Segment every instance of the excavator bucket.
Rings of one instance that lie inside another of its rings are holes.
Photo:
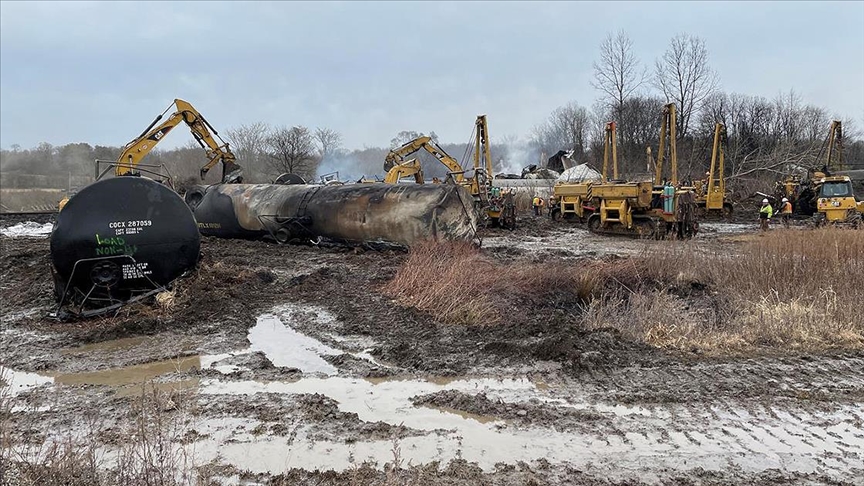
[[[223,174],[222,183],[243,183],[243,168],[238,164],[234,162],[223,162]]]

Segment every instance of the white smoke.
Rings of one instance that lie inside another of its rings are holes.
[[[319,164],[316,173],[316,178],[314,182],[320,182],[322,176],[327,176],[331,174],[338,173],[338,180],[345,182],[354,182],[363,177],[369,178],[382,177],[384,156],[376,154],[366,154],[368,157],[362,157],[356,152],[339,151],[334,153],[326,155]],[[387,152],[383,149],[381,149],[382,154]],[[359,153],[364,155],[365,151]]]
[[[496,174],[512,174],[521,175],[523,168],[533,164],[538,164],[540,157],[536,149],[532,148],[528,143],[517,140],[510,142],[506,142],[499,145],[496,152],[501,155],[499,159],[494,161],[493,167],[495,168]]]

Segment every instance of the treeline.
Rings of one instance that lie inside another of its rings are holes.
[[[338,172],[338,178],[343,181],[351,181],[363,178],[384,178],[383,164],[388,151],[424,134],[420,132],[402,131],[391,140],[391,146],[348,150],[341,146],[342,135],[332,129],[322,128],[311,129],[303,126],[275,127],[262,122],[227,129],[224,136],[244,170],[245,181],[255,183],[271,182],[284,173],[297,173],[309,181],[319,181],[322,176]],[[116,161],[122,152],[123,147],[92,146],[86,143],[76,143],[59,146],[43,143],[35,148],[25,149],[15,146],[0,151],[1,186],[8,188],[33,188],[37,187],[76,188],[94,180],[97,159],[108,162]],[[197,183],[200,168],[207,162],[204,150],[191,140],[184,147],[173,149],[154,148],[142,163],[162,167],[179,183],[185,185]],[[445,177],[448,170],[429,153],[422,151],[413,155],[421,160],[426,177]],[[461,163],[470,162],[464,158],[469,147],[465,144],[440,143],[440,147]],[[205,182],[214,183],[219,181],[221,170],[217,167],[210,171]],[[507,157],[504,147],[493,149],[493,159],[501,162]],[[437,135],[430,131],[430,136],[438,143]]]
[[[825,154],[824,145],[831,121],[838,118],[825,109],[805,102],[792,90],[770,98],[721,91],[719,74],[710,67],[708,48],[702,39],[686,34],[675,35],[665,52],[649,66],[636,57],[631,39],[623,32],[608,35],[601,44],[592,83],[599,95],[590,108],[571,101],[554,110],[525,137],[497,133],[494,118],[489,121],[493,163],[497,172],[519,173],[526,165],[537,164],[560,150],[573,150],[575,162],[601,165],[605,123],[612,120],[617,124],[619,163],[624,177],[638,177],[652,170],[645,148],[657,149],[663,106],[672,101],[678,108],[676,132],[680,175],[685,178],[701,178],[709,164],[715,122],[726,125],[727,178],[763,182],[775,180],[792,170],[823,166]],[[260,122],[238,126],[223,132],[245,170],[247,182],[267,182],[286,172],[298,173],[311,182],[336,171],[342,181],[383,175],[383,161],[388,151],[424,133],[408,130],[397,133],[388,147],[344,148],[341,134],[332,129],[297,126],[274,126]],[[44,179],[29,181],[24,174],[67,176],[67,183],[77,177],[92,177],[95,159],[116,160],[123,148],[74,143],[56,147],[44,143],[28,150],[15,146],[0,151],[3,187],[37,187]],[[185,147],[169,150],[154,149],[146,160],[147,164],[164,165],[178,181],[196,182],[199,169],[206,163],[203,150],[192,141]],[[864,141],[851,120],[843,119],[845,168],[864,168]],[[470,145],[439,141],[433,131],[428,133],[453,159],[470,166]],[[427,178],[446,176],[446,168],[423,150],[414,156],[420,159]],[[217,182],[221,171],[212,170],[206,182]]]
[[[571,102],[554,110],[545,121],[534,127],[528,143],[534,150],[551,154],[561,149],[573,150],[577,160],[597,164],[602,160],[603,130],[607,121],[617,122],[619,164],[625,174],[640,174],[648,171],[647,146],[657,149],[663,105],[674,101],[678,110],[676,131],[680,173],[685,177],[700,178],[709,165],[715,123],[724,123],[727,135],[726,144],[727,176],[776,178],[796,167],[820,167],[824,162],[824,145],[833,116],[825,108],[805,103],[793,89],[772,99],[735,93],[728,94],[720,90],[720,76],[710,66],[707,46],[702,39],[685,34],[675,36],[662,56],[654,61],[650,69],[635,56],[632,42],[624,31],[607,36],[601,45],[599,58],[594,64],[593,85],[601,95],[590,108]],[[841,119],[844,130],[845,168],[864,168],[864,141],[851,120]]]

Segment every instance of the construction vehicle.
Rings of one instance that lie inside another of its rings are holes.
[[[853,192],[852,181],[848,176],[826,176],[819,182],[819,188],[815,223],[819,225],[827,223],[834,224],[848,223],[858,226],[862,226],[862,214],[864,214],[864,201],[857,201]]]
[[[694,236],[698,230],[695,195],[691,188],[679,187],[677,168],[676,124],[676,106],[672,103],[664,107],[654,181],[625,182],[614,180],[591,184],[591,197],[598,210],[588,217],[588,229],[594,233],[659,238],[667,237],[688,238]],[[670,177],[666,179],[663,171],[667,147],[669,152]]]
[[[384,166],[384,170],[389,172],[399,165],[408,162],[404,159],[422,149],[434,156],[439,161],[448,168],[447,181],[462,185],[465,181],[465,171],[456,159],[453,158],[428,136],[421,136],[404,144],[397,148],[390,151],[385,158]]]
[[[469,178],[465,177],[466,171],[459,162],[448,154],[428,136],[422,136],[408,142],[390,152],[385,158],[384,168],[389,175],[396,170],[385,182],[398,181],[397,173],[402,173],[400,166],[404,167],[406,177],[416,166],[415,181],[423,184],[419,164],[415,159],[405,161],[405,158],[422,149],[426,151],[447,167],[448,171],[445,182],[465,186],[469,189],[474,199],[474,206],[489,223],[510,229],[515,228],[516,218],[515,203],[511,192],[492,187],[493,173],[491,153],[488,137],[488,125],[485,115],[478,115],[475,121],[474,132],[472,136],[474,142],[473,157],[473,175]]]
[[[790,175],[778,183],[775,192],[791,201],[797,214],[812,217],[812,223],[817,225],[850,223],[859,226],[864,212],[864,202],[856,200],[853,190],[851,177],[844,175],[837,175],[832,172],[844,169],[842,121],[834,120],[829,127],[829,132],[817,157],[817,162],[825,152],[821,169],[809,168],[806,178]]]
[[[597,181],[584,181],[575,183],[568,183],[558,182],[553,188],[553,195],[550,202],[550,216],[553,220],[568,219],[577,219],[582,223],[586,222],[587,218],[596,211],[597,207],[593,204],[591,186]],[[607,181],[610,162],[612,167],[614,181],[618,179],[617,138],[617,131],[615,122],[608,122],[605,127],[603,167],[601,175],[603,182]]]
[[[410,160],[394,165],[387,173],[383,182],[393,184],[398,183],[401,179],[412,176],[417,184],[423,184],[424,182],[421,165],[417,159],[408,159]]]
[[[230,149],[229,145],[220,138],[217,131],[210,124],[190,103],[180,99],[175,99],[173,103],[148,126],[138,137],[125,145],[123,151],[115,162],[101,174],[97,173],[97,179],[106,173],[113,166],[115,176],[138,174],[142,166],[141,161],[172,129],[182,122],[188,125],[197,143],[205,149],[208,162],[200,170],[201,181],[212,167],[221,162],[222,166],[222,183],[242,183],[242,169],[236,162],[236,158]],[[176,106],[176,110],[168,119],[157,126],[159,122],[172,106]]]
[[[727,217],[732,216],[733,206],[726,191],[725,172],[725,157],[723,145],[726,138],[726,129],[722,123],[715,123],[712,154],[709,171],[706,175],[706,180],[695,183],[696,195],[696,204],[707,214],[720,213]]]
[[[201,147],[205,149],[208,162],[199,170],[202,181],[210,169],[218,163],[222,162],[222,183],[243,183],[243,172],[228,144],[219,137],[218,133],[190,103],[176,98],[173,103],[161,114],[137,137],[126,145],[116,161],[96,160],[95,180],[100,180],[113,168],[115,176],[138,175],[142,172],[157,176],[159,182],[163,182],[173,189],[174,187],[172,179],[163,166],[141,164],[145,156],[179,123],[184,122],[188,125],[195,139]],[[178,109],[164,122],[157,126],[156,125],[174,105]],[[58,211],[62,210],[70,199],[68,195],[62,199],[58,205]]]

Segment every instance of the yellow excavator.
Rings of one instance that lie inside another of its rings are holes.
[[[122,152],[116,161],[110,163],[100,174],[99,169],[101,161],[97,160],[96,180],[100,179],[113,167],[115,176],[138,175],[144,168],[146,172],[157,173],[149,169],[155,167],[140,163],[172,129],[182,122],[187,124],[199,145],[206,150],[208,161],[200,170],[200,176],[202,180],[210,169],[220,162],[222,163],[222,183],[243,183],[243,172],[228,144],[219,137],[218,133],[203,116],[190,103],[176,98],[173,103],[161,114],[137,137],[125,145]],[[177,110],[165,121],[157,126],[158,121],[175,105]],[[60,201],[57,209],[61,211],[69,199],[69,195]],[[173,184],[169,177],[168,183],[173,189]]]
[[[398,183],[401,179],[413,176],[415,183],[423,185],[424,181],[421,164],[416,158],[414,158],[394,165],[387,173],[383,182],[393,184]]]
[[[388,175],[384,182],[395,182],[404,177],[414,175],[416,182],[423,183],[419,163],[414,159],[405,159],[419,150],[424,150],[432,155],[448,169],[445,182],[466,186],[474,198],[475,205],[487,218],[491,223],[507,228],[515,228],[516,216],[512,193],[492,186],[493,172],[490,146],[488,136],[488,123],[485,115],[478,115],[475,121],[473,160],[473,177],[465,178],[466,169],[428,136],[422,136],[410,141],[395,149],[391,150],[385,158],[384,169]]]
[[[593,201],[598,210],[589,216],[587,224],[590,231],[600,234],[625,235],[643,237],[664,238],[668,236],[687,238],[694,236],[698,230],[695,195],[691,189],[679,186],[677,170],[676,121],[676,105],[668,104],[664,107],[656,165],[654,181],[624,182],[615,180],[592,184],[591,190]],[[671,175],[667,180],[663,170],[667,152],[667,141]]]
[[[726,191],[724,142],[726,138],[726,129],[722,123],[716,123],[714,133],[712,155],[709,171],[706,175],[706,180],[696,182],[696,204],[707,213],[718,212],[728,217],[732,215],[733,207]]]
[[[182,122],[189,127],[196,141],[205,150],[208,161],[200,170],[200,176],[202,180],[210,169],[221,162],[222,166],[222,183],[242,183],[242,169],[236,162],[236,158],[230,149],[229,145],[220,138],[217,131],[210,124],[190,103],[180,99],[175,99],[173,103],[161,114],[135,139],[125,145],[123,151],[113,166],[115,176],[134,174],[138,172],[142,159],[175,127]],[[176,110],[168,119],[157,126],[159,122],[172,106],[176,106]]]
[[[422,149],[427,151],[448,168],[447,180],[462,185],[465,181],[464,175],[465,171],[456,159],[453,158],[428,136],[421,136],[402,145],[402,146],[390,151],[385,158],[384,169],[389,174],[395,169],[399,170],[400,165],[406,168],[405,176],[412,175],[408,173],[411,169],[407,169],[408,166],[412,166],[416,163],[417,170],[419,171],[419,163],[416,159],[404,160],[409,156]],[[391,178],[396,177],[395,171]]]

